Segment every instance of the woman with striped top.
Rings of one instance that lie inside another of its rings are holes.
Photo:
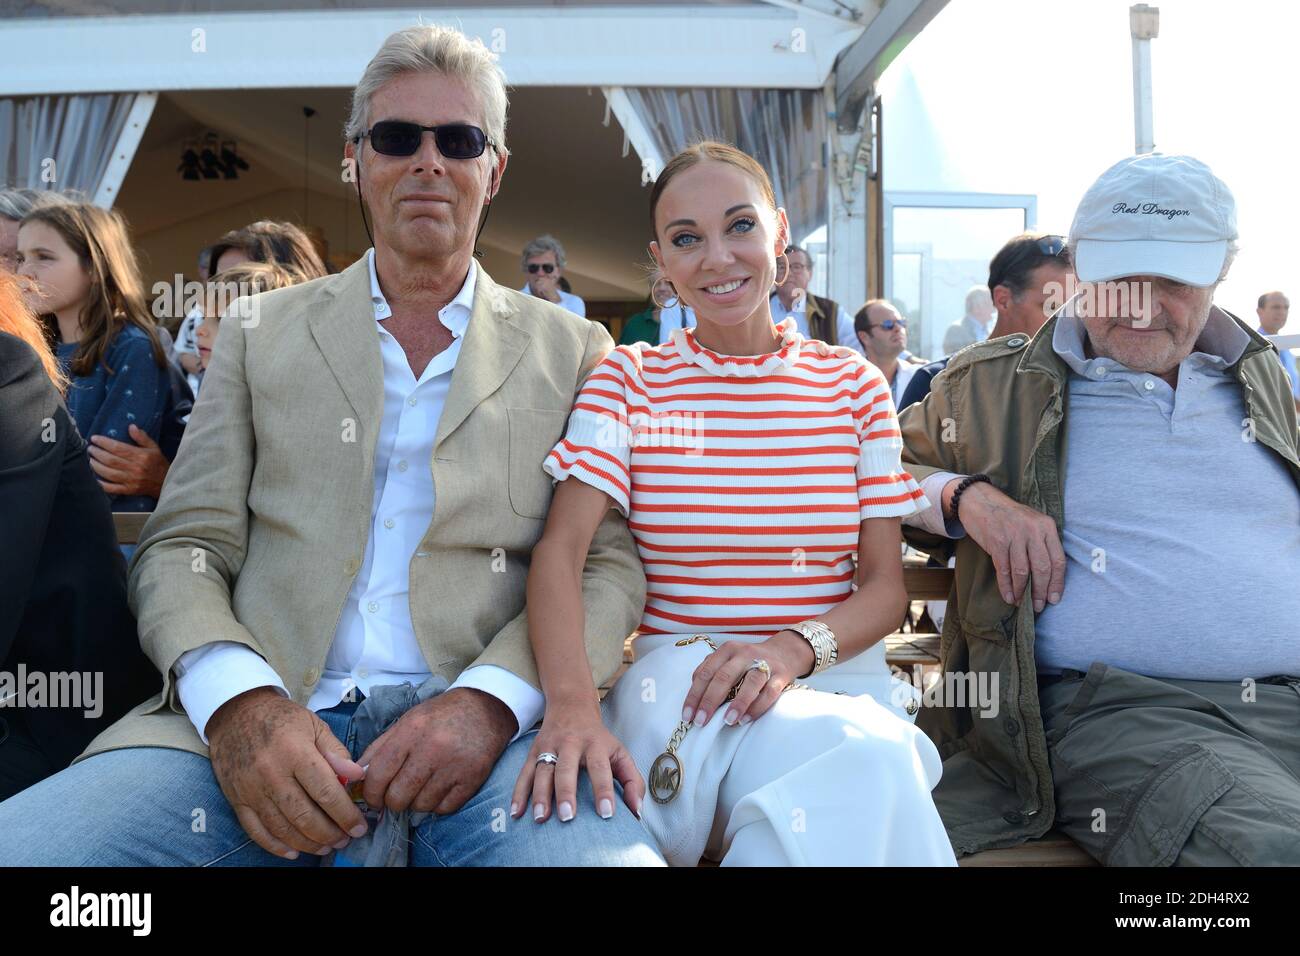
[[[674,157],[659,178],[651,195],[652,256],[680,299],[696,311],[696,329],[676,330],[667,344],[619,346],[586,378],[566,431],[544,466],[559,483],[528,579],[529,631],[547,702],[546,716],[514,795],[512,812],[573,819],[580,768],[590,775],[597,814],[611,817],[617,781],[630,808],[641,815],[670,863],[692,866],[704,855],[730,865],[831,864],[948,865],[955,859],[930,795],[942,768],[935,746],[911,724],[915,691],[889,674],[881,638],[895,629],[907,607],[900,562],[900,518],[928,504],[900,463],[901,441],[889,388],[880,372],[855,351],[801,338],[790,320],[774,326],[768,301],[789,230],[765,172],[753,159],[730,146],[703,142]],[[584,648],[581,573],[593,532],[610,506],[625,514],[646,571],[647,595],[633,664],[600,708]]]

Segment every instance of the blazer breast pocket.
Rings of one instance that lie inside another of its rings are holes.
[[[548,512],[553,490],[551,477],[543,471],[543,463],[554,446],[564,434],[569,414],[568,410],[520,408],[508,408],[509,430],[508,471],[508,490],[512,511],[523,517],[544,519]]]

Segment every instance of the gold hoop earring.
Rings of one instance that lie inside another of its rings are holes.
[[[679,302],[680,298],[676,290],[671,281],[665,279],[661,279],[652,286],[651,293],[652,302],[660,309],[666,309]],[[655,296],[655,290],[661,282],[666,284],[673,288],[673,299],[668,303],[661,303]]]
[[[788,279],[790,270],[790,265],[788,260],[788,256],[784,253],[777,257],[778,261],[783,258],[787,267],[785,278],[774,280],[774,285],[779,286],[783,285]]]

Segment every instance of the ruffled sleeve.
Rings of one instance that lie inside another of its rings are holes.
[[[606,493],[626,518],[629,512],[631,483],[630,470],[631,433],[628,423],[628,385],[638,364],[635,347],[618,346],[590,374],[580,390],[569,419],[566,434],[545,459],[543,469],[557,482],[573,477]]]
[[[903,445],[896,413],[889,387],[882,373],[873,365],[864,361],[854,397],[854,415],[860,446],[857,468],[857,482],[860,518],[903,517],[922,511],[929,507],[928,500],[917,483],[901,464]]]

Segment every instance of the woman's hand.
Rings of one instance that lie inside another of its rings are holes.
[[[536,736],[512,795],[511,818],[519,818],[531,801],[534,820],[540,824],[549,818],[554,797],[560,820],[566,822],[576,815],[579,770],[585,766],[591,781],[596,811],[604,820],[614,816],[614,779],[622,785],[624,802],[637,818],[645,791],[644,781],[627,749],[604,725],[596,701],[559,702],[548,705],[541,729]],[[550,752],[558,756],[558,764],[538,762],[539,755]]]
[[[691,688],[686,698],[682,719],[702,727],[725,702],[736,682],[743,680],[735,697],[728,706],[724,720],[728,725],[749,723],[769,710],[786,687],[801,675],[809,674],[815,663],[815,655],[809,642],[794,631],[782,631],[765,641],[757,644],[735,641],[728,641],[703,660],[694,673]],[[752,665],[755,660],[766,660],[771,673],[767,675]]]

